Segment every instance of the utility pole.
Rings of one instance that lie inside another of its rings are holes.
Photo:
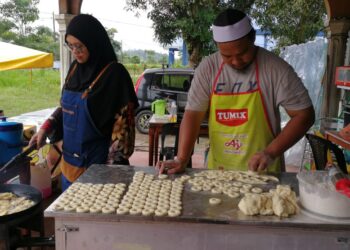
[[[55,23],[54,12],[52,12],[52,16],[53,26],[53,40],[56,41],[56,36],[55,27]]]

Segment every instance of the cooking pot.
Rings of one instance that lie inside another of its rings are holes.
[[[0,166],[5,164],[7,162],[13,157],[21,152],[23,144],[22,140],[23,130],[23,125],[22,123],[12,122],[7,122],[5,117],[1,117],[0,126]]]

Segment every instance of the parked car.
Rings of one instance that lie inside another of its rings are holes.
[[[136,112],[136,127],[139,132],[144,134],[148,133],[149,125],[149,120],[152,115],[151,106],[152,102],[158,99],[170,99],[176,101],[178,113],[178,116],[181,120],[187,100],[187,94],[193,77],[194,71],[193,69],[177,68],[163,68],[165,69],[158,68],[156,69],[146,69],[138,79],[135,86],[135,90],[139,101],[139,106]]]

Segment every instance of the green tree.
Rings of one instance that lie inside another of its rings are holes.
[[[2,16],[12,23],[12,28],[16,29],[20,35],[24,35],[28,32],[30,32],[30,28],[29,24],[35,21],[39,18],[39,11],[37,7],[39,0],[10,0],[0,5],[0,11]]]
[[[155,31],[155,37],[164,46],[172,44],[179,37],[183,38],[186,43],[188,48],[190,64],[193,66],[198,64],[202,56],[206,55],[214,51],[215,47],[212,41],[212,36],[210,28],[213,20],[218,13],[225,8],[230,7],[234,7],[245,11],[250,8],[254,1],[252,0],[228,0],[224,1],[204,0],[175,0],[171,1],[165,0],[127,0],[127,10],[144,10],[151,9],[147,16],[153,21],[153,27]]]
[[[160,59],[158,61],[159,64],[167,64],[168,60],[168,56],[166,55],[161,55]]]
[[[114,50],[117,55],[119,55],[121,52],[121,43],[115,40],[114,41],[114,37],[117,32],[118,31],[114,28],[105,28],[109,37]]]
[[[151,50],[145,50],[146,56],[146,62],[150,64],[154,64],[156,63],[155,56],[156,55],[155,51]]]
[[[256,0],[253,8],[251,12],[251,16],[262,29],[271,31],[272,38],[277,42],[277,48],[293,44],[299,44],[313,39],[318,32],[324,30],[324,21],[326,17],[326,12],[324,2],[319,0],[298,0],[294,1],[286,0]]]
[[[140,62],[140,58],[137,56],[132,56],[130,59],[130,63],[137,64],[141,63]]]
[[[163,45],[171,45],[178,37],[182,37],[186,43],[188,48],[190,65],[195,66],[200,61],[203,56],[213,52],[216,48],[212,40],[211,27],[214,18],[219,12],[228,7],[232,7],[243,11],[252,16],[260,28],[271,31],[272,37],[277,41],[278,46],[282,46],[305,42],[313,38],[323,27],[323,19],[325,16],[324,2],[321,0],[294,0],[296,1],[285,0],[208,0],[127,0],[127,9],[134,12],[138,15],[138,10],[149,10],[148,17],[152,20],[156,39]]]

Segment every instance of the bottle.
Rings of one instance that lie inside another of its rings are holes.
[[[175,101],[173,101],[171,102],[170,111],[170,122],[172,122],[176,123],[177,121],[177,106]]]

